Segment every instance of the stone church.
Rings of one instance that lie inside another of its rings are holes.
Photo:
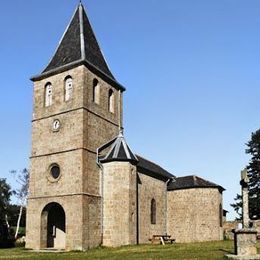
[[[152,235],[169,234],[178,242],[217,240],[223,239],[222,220],[222,193],[224,189],[220,186],[196,176],[177,177],[153,162],[135,154],[129,147],[123,134],[122,119],[123,110],[122,99],[125,88],[114,77],[105,60],[81,2],[77,7],[54,55],[45,69],[39,75],[32,77],[34,96],[32,126],[32,141],[29,192],[27,215],[26,247],[36,249],[50,248],[70,250],[83,250],[101,245],[108,246],[118,246],[131,244],[148,243]]]

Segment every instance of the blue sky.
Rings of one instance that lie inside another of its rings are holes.
[[[245,144],[250,138],[251,133],[259,128],[260,94],[259,64],[260,58],[260,1],[256,0],[195,0],[133,0],[129,1],[115,0],[89,0],[83,1],[99,42],[114,75],[127,89],[124,96],[124,118],[125,134],[129,144],[135,152],[158,163],[178,176],[195,174],[224,186],[224,207],[230,211],[229,218],[233,218],[234,214],[229,206],[239,189],[240,170],[247,164],[249,158],[245,153]],[[49,61],[78,3],[76,0],[24,0],[1,1],[0,8],[0,27],[1,87],[2,99],[0,103],[1,135],[0,178],[5,177],[14,186],[14,181],[9,171],[13,169],[21,169],[29,166],[32,101],[32,84],[29,79],[33,75],[38,74]]]

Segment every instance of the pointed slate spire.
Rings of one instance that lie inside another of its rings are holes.
[[[97,41],[81,1],[74,14],[72,19],[63,36],[53,57],[48,65],[44,70],[43,73],[80,60],[85,60],[96,67],[102,72],[113,79],[115,79],[109,69],[101,50]]]
[[[105,149],[109,147],[110,147],[109,151],[108,152],[104,157],[100,158],[100,162],[102,163],[114,161],[123,161],[130,162],[134,164],[138,164],[138,160],[127,144],[125,138],[124,138],[122,130],[121,130],[118,136],[97,150],[100,152]]]
[[[76,9],[72,18],[59,43],[54,55],[47,66],[40,75],[33,77],[32,80],[36,80],[41,78],[47,75],[53,74],[58,71],[63,71],[66,69],[77,66],[77,65],[84,64],[92,69],[99,74],[103,75],[106,79],[112,83],[116,83],[117,87],[121,88],[124,92],[125,88],[116,81],[109,68],[103,55],[92,28],[84,8],[81,2],[80,2]]]

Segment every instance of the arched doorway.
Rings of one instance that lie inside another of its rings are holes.
[[[41,216],[41,248],[46,248],[65,249],[66,239],[66,222],[65,213],[63,208],[60,204],[56,203],[53,202],[46,205],[43,210]]]

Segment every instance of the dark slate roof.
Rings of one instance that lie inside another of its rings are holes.
[[[99,157],[100,162],[103,163],[114,161],[123,161],[130,162],[134,164],[137,164],[138,160],[131,150],[127,144],[122,132],[121,130],[119,134],[116,138],[115,138],[109,142],[98,149],[98,153],[105,149],[110,148],[106,155],[101,157]]]
[[[118,83],[117,83],[109,68],[103,55],[92,28],[82,3],[80,3],[77,8],[66,30],[61,39],[54,55],[51,60],[47,66],[40,75],[33,77],[32,80],[40,78],[44,75],[48,75],[55,71],[74,65],[85,64],[91,67],[95,70],[104,75],[109,80],[111,80],[118,84],[120,88],[125,89]]]
[[[204,179],[194,175],[190,175],[192,176],[188,176],[180,177],[176,178],[174,182],[169,183],[168,188],[168,190],[177,190],[181,189],[198,188],[210,188],[210,187],[214,188],[218,188],[220,192],[224,191],[225,190],[223,187],[212,182],[210,182]]]
[[[71,21],[64,34],[54,55],[48,66],[44,69],[43,73],[82,59],[87,61],[92,64],[105,74],[114,79],[113,75],[110,71],[100,48],[87,16],[84,8],[82,4],[80,3],[77,8]]]
[[[74,15],[58,46],[54,55],[51,60],[47,66],[43,71],[43,73],[47,72],[65,65],[79,60],[82,59],[82,55],[80,33],[80,7],[78,6]]]
[[[137,159],[138,159],[137,170],[142,173],[144,173],[153,177],[158,178],[164,180],[172,179],[176,177],[158,165],[138,155],[136,155]]]
[[[110,141],[97,149],[98,159],[99,163],[105,163],[115,161],[123,161],[132,163],[136,165],[138,172],[148,175],[155,178],[160,179],[165,181],[169,179],[173,179],[174,177],[173,175],[158,165],[138,155],[135,155],[129,147],[123,135],[122,131],[120,131],[119,135],[115,138]],[[108,148],[108,152],[105,153],[105,155],[101,155],[103,151],[107,151]]]

